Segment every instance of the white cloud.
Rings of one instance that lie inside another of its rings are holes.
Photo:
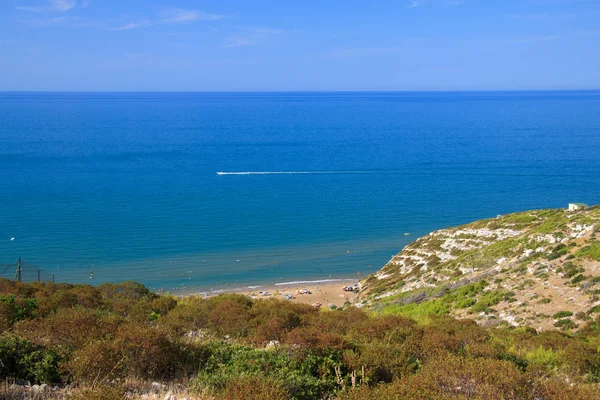
[[[51,6],[56,10],[60,12],[64,12],[68,11],[76,6],[77,3],[76,0],[51,0]]]
[[[223,18],[223,15],[218,15],[196,10],[183,9],[177,8],[173,8],[161,11],[160,13],[160,23],[170,23],[189,22],[198,20],[205,21],[213,21],[218,20]]]
[[[205,12],[197,10],[174,8],[166,9],[159,12],[157,18],[153,20],[148,19],[140,21],[133,21],[111,30],[118,31],[130,30],[140,28],[144,28],[161,24],[173,24],[198,21],[215,21],[224,18],[224,16]]]
[[[441,4],[442,5],[446,6],[451,7],[457,6],[465,4],[465,1],[463,0],[444,0],[446,1],[442,1]]]
[[[257,28],[251,28],[247,29],[243,32],[238,35],[232,36],[226,39],[226,43],[220,47],[225,48],[229,48],[242,47],[256,45],[265,40],[269,37],[281,34],[285,32],[283,30],[264,27],[259,27]]]
[[[121,31],[134,29],[148,27],[153,25],[154,24],[150,21],[145,20],[147,21],[131,22],[126,24],[116,28],[111,29],[114,31]]]
[[[21,11],[30,12],[42,13],[47,12],[66,12],[74,8],[78,5],[77,0],[47,0],[44,4],[40,5],[28,6],[16,6],[16,9]],[[87,0],[83,0],[80,4],[81,7],[85,7],[89,3]]]
[[[410,4],[405,7],[408,8],[413,8],[420,7],[425,5],[425,2],[420,0],[413,0]]]
[[[429,6],[448,7],[452,7],[459,6],[465,4],[465,0],[412,0],[405,8],[413,8]]]

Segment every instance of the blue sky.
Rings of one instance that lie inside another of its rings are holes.
[[[315,90],[451,90],[600,89],[600,0],[308,0],[224,0],[211,2],[191,0],[1,0],[0,5],[0,90],[180,91]]]

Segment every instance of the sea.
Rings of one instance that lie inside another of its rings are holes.
[[[61,282],[97,284],[133,280],[169,293],[212,292],[281,285],[357,279],[377,270],[411,241],[438,229],[521,210],[566,207],[569,202],[600,203],[600,91],[511,92],[130,93],[0,93],[0,277],[13,278],[19,257],[24,277]]]

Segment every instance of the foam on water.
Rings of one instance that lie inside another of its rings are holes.
[[[299,174],[303,175],[308,174],[371,174],[392,173],[396,173],[399,171],[382,171],[360,170],[354,171],[254,171],[232,172],[224,172],[220,171],[215,173],[218,175],[290,175]]]

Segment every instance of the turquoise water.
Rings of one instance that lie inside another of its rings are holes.
[[[195,94],[177,93],[0,93],[0,265],[14,263],[19,256],[61,281],[98,283],[135,279],[155,289],[217,290],[254,284],[353,277],[379,269],[408,242],[435,229],[525,209],[566,206],[568,202],[600,202],[600,91],[582,92],[376,93],[230,93]],[[286,172],[277,174],[220,174],[216,172]]]

